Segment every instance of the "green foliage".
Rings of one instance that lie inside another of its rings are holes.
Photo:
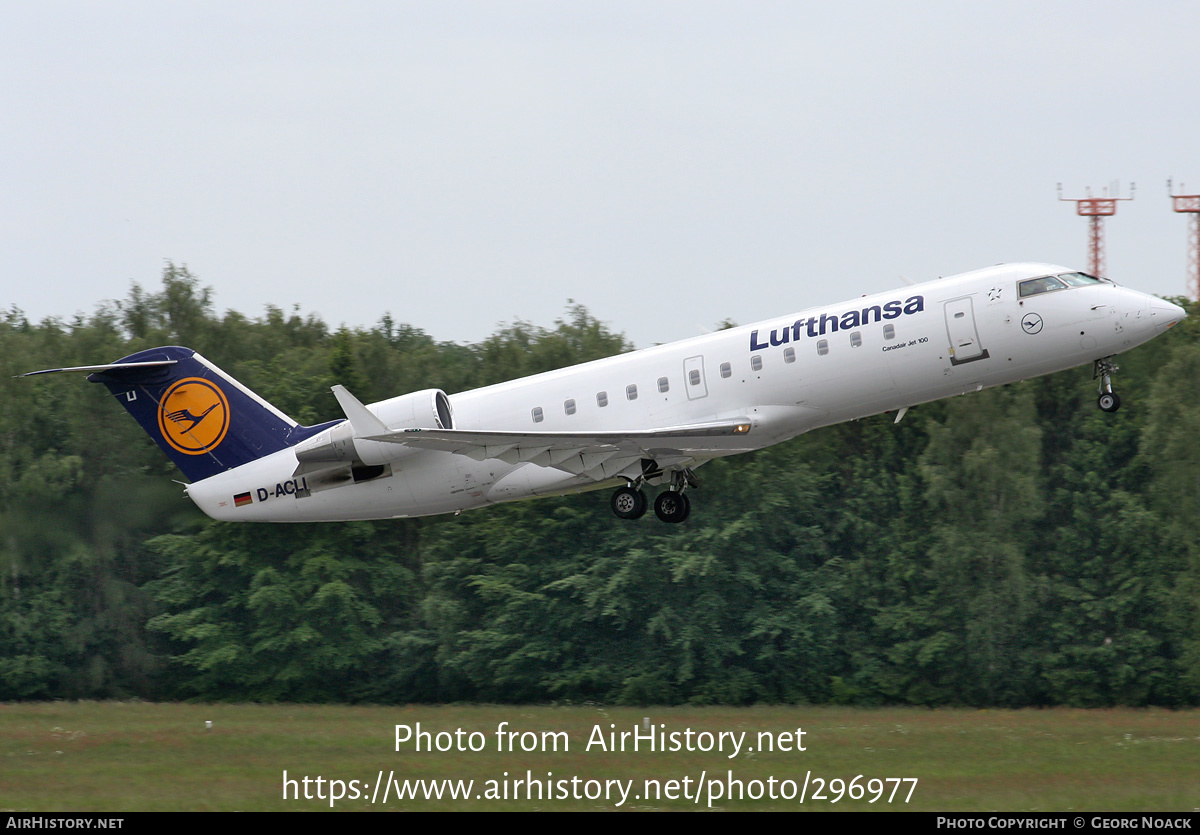
[[[166,535],[151,540],[147,546],[162,559],[163,576],[147,586],[164,611],[149,621],[149,630],[166,634],[179,652],[172,659],[185,677],[190,693],[208,698],[263,701],[356,699],[373,690],[375,676],[385,665],[383,627],[398,627],[403,620],[412,573],[396,563],[389,540],[367,522],[342,526],[289,526],[278,535],[264,538],[255,527],[208,524],[194,535]]]
[[[374,328],[331,330],[317,317],[270,307],[259,317],[214,312],[212,294],[186,268],[167,263],[157,292],[133,285],[126,299],[101,305],[91,316],[31,323],[15,308],[0,315],[0,699],[146,697],[278,701],[601,701],[632,705],[785,703],[1030,705],[1182,705],[1200,702],[1200,466],[1193,438],[1200,432],[1200,317],[1121,359],[1122,412],[1098,413],[1085,369],[920,407],[897,425],[886,415],[822,430],[768,450],[706,464],[690,520],[680,526],[615,521],[604,493],[510,504],[453,517],[390,522],[291,526],[226,525],[202,520],[173,483],[174,469],[103,391],[74,379],[12,380],[24,370],[101,362],[159,344],[189,344],[303,424],[339,416],[329,386],[340,382],[366,402],[431,387],[460,391],[628,351],[632,346],[573,302],[552,328],[513,322],[476,346],[446,344],[385,314]]]

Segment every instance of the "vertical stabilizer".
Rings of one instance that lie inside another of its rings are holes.
[[[150,349],[121,359],[88,375],[88,381],[102,383],[191,481],[198,481],[287,448],[328,426],[302,427],[191,349],[173,346]]]

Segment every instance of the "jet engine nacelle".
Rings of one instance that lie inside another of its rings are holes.
[[[368,408],[391,429],[430,428],[454,429],[452,409],[448,396],[441,389],[428,389],[397,397],[374,404]]]
[[[300,464],[313,464],[380,465],[396,461],[417,451],[398,444],[367,440],[357,437],[351,424],[348,420],[295,447],[295,454]],[[441,389],[428,389],[389,399],[366,408],[390,430],[398,430],[416,428],[454,428],[452,408],[448,396]]]

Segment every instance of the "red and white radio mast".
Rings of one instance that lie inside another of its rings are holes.
[[[1189,274],[1188,289],[1190,297],[1194,300],[1200,300],[1200,195],[1177,194],[1173,193],[1172,180],[1167,180],[1168,192],[1172,199],[1174,212],[1191,214],[1189,237]],[[1181,191],[1185,191],[1185,186],[1181,182]]]
[[[1061,182],[1058,186],[1059,199],[1077,203],[1077,214],[1089,218],[1089,260],[1088,267],[1089,273],[1098,277],[1103,276],[1105,269],[1105,250],[1103,224],[1103,217],[1115,215],[1117,202],[1134,200],[1135,183],[1130,185],[1130,196],[1126,198],[1108,196],[1107,186],[1103,197],[1092,197],[1090,186],[1087,190],[1087,196],[1082,198],[1063,198]],[[1120,191],[1117,187],[1113,191]]]

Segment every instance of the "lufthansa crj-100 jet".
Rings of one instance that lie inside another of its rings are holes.
[[[690,514],[688,488],[699,485],[693,470],[711,459],[770,446],[819,427],[893,411],[898,422],[910,406],[1092,363],[1099,381],[1099,408],[1112,412],[1121,404],[1110,383],[1114,356],[1161,334],[1186,316],[1178,305],[1073,270],[1045,264],[1015,264],[993,267],[452,395],[430,388],[366,406],[340,385],[332,388],[346,419],[302,427],[190,348],[162,347],[139,352],[110,364],[51,371],[88,371],[90,381],[103,383],[191,481],[185,491],[206,514],[218,520],[292,522],[410,517],[459,511],[501,502],[615,486],[611,506],[618,518],[637,519],[647,510],[646,485],[665,485],[653,505],[662,522],[680,523]]]

